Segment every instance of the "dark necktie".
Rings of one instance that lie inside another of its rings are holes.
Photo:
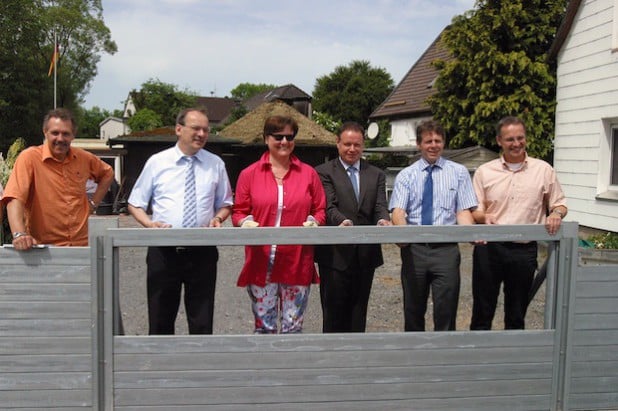
[[[195,158],[186,156],[185,159],[187,162],[185,169],[185,184],[184,201],[182,227],[193,227],[197,226],[197,219],[196,210],[197,206],[195,182],[194,165]]]
[[[358,201],[359,197],[359,189],[358,182],[356,176],[357,169],[353,166],[347,167],[347,171],[353,187],[357,201]]]
[[[433,166],[431,165],[426,168],[427,172],[427,176],[425,180],[424,185],[422,197],[421,220],[422,225],[433,225],[433,181],[432,174]]]

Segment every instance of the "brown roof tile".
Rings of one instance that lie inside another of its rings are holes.
[[[432,62],[438,59],[447,60],[453,59],[450,54],[440,41],[442,33],[440,34],[412,67],[393,91],[377,109],[371,114],[370,118],[374,119],[386,117],[395,118],[413,114],[425,113],[430,114],[430,108],[426,101],[428,97],[435,93],[433,85],[438,75],[438,71],[432,66]]]

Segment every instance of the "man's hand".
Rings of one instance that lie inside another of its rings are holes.
[[[24,232],[17,232],[13,234],[13,239],[12,243],[15,249],[20,251],[29,250],[34,246],[38,244],[37,240],[29,234]]]
[[[150,222],[147,226],[147,228],[171,228],[172,226],[171,224],[165,223],[158,221],[150,221]]]
[[[550,235],[555,235],[558,230],[559,230],[562,220],[561,216],[555,213],[551,213],[547,218],[545,226],[547,231]]]

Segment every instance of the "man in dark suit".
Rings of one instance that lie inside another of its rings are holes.
[[[327,199],[327,224],[332,226],[375,225],[391,225],[385,191],[385,175],[383,171],[360,158],[364,148],[364,130],[358,123],[348,122],[341,127],[337,138],[338,158],[316,167],[323,184]],[[380,244],[343,244],[316,247],[316,260],[319,264],[320,278],[320,292],[323,314],[323,332],[365,332],[367,307],[375,269],[384,263]]]

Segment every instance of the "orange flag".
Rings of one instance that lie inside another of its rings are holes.
[[[58,46],[56,43],[54,50],[51,60],[49,69],[48,73],[48,77],[51,76],[51,75],[57,64],[58,57],[58,53],[59,49],[58,50]]]

